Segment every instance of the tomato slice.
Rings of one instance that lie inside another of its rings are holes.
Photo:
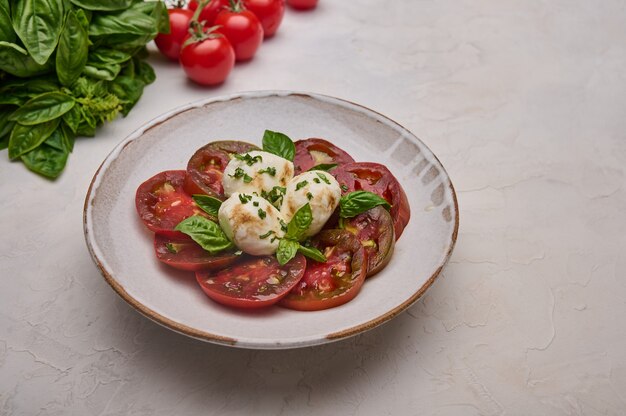
[[[316,138],[302,139],[295,142],[296,152],[294,160],[295,174],[307,171],[313,167],[322,164],[335,164],[340,165],[353,162],[355,161],[348,153],[324,139]]]
[[[404,229],[410,220],[410,209],[407,197],[402,187],[398,181],[386,166],[377,163],[369,162],[355,162],[340,166],[331,171],[339,183],[344,194],[350,192],[357,190],[363,190],[375,193],[384,198],[391,204],[391,208],[390,212],[393,220],[396,240],[400,238]]]
[[[217,271],[196,271],[196,278],[202,289],[210,298],[224,305],[242,308],[258,308],[275,304],[291,290],[303,276],[306,265],[305,257],[300,254],[283,266],[280,265],[274,256],[255,257],[246,255],[242,260],[231,266]]]
[[[172,267],[183,270],[191,271],[220,269],[228,266],[236,261],[240,256],[236,255],[234,250],[227,251],[216,255],[212,255],[195,242],[190,237],[171,237],[157,233],[155,234],[154,245],[156,256],[158,260]]]
[[[137,189],[135,201],[137,211],[142,221],[150,230],[167,236],[180,237],[185,235],[174,230],[177,224],[184,219],[193,215],[209,216],[197,206],[190,195],[184,191],[183,186],[186,176],[186,170],[174,170],[159,173],[142,183]]]
[[[343,230],[323,230],[314,239],[312,243],[326,255],[327,261],[322,263],[311,260],[307,260],[307,267],[303,277],[297,285],[280,301],[280,305],[294,310],[310,311],[326,309],[341,305],[351,300],[358,294],[366,276],[367,266],[367,254],[358,239],[350,232]]]
[[[252,144],[240,141],[216,141],[208,144],[198,149],[190,159],[187,166],[188,178],[184,185],[185,190],[190,194],[205,194],[222,199],[224,199],[224,193],[222,185],[222,180],[223,172],[230,160],[233,154],[237,154],[260,149]]]
[[[353,218],[343,220],[343,228],[352,233],[357,237],[363,246],[367,254],[367,277],[374,275],[384,268],[389,262],[393,253],[395,245],[395,241],[393,221],[389,212],[381,206],[377,206]]]

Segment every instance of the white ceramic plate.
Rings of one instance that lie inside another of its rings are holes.
[[[410,132],[391,120],[362,106],[334,98],[314,94],[274,91],[238,94],[206,100],[179,108],[161,116],[142,127],[120,143],[104,161],[94,177],[86,197],[84,213],[84,232],[91,255],[107,281],[121,297],[144,315],[173,330],[206,341],[243,348],[280,349],[320,344],[352,336],[386,322],[415,302],[433,282],[449,257],[455,243],[458,227],[458,210],[454,189],[443,167],[430,150]],[[314,312],[300,312],[274,307],[250,312],[229,309],[211,301],[197,285],[193,273],[181,272],[160,264],[153,253],[153,234],[144,227],[136,213],[134,203],[135,191],[143,181],[163,170],[184,169],[194,151],[208,142],[221,139],[245,140],[259,145],[265,129],[283,132],[292,138],[322,137],[344,149],[357,160],[384,163],[400,181],[408,196],[411,209],[411,220],[397,244],[392,260],[383,271],[366,281],[359,295],[349,303],[336,308]]]

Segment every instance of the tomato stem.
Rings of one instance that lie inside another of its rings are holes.
[[[238,13],[246,9],[245,8],[243,5],[241,0],[229,0],[229,2],[230,10],[233,12]]]

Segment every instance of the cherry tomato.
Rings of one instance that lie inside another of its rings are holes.
[[[341,186],[344,193],[351,192],[357,190],[363,190],[375,193],[384,198],[391,204],[391,208],[390,213],[394,223],[395,239],[399,239],[410,218],[410,209],[407,197],[403,189],[400,184],[390,171],[383,165],[377,163],[367,162],[355,162],[340,166],[331,171]]]
[[[318,0],[287,0],[287,4],[292,7],[296,9],[302,10],[306,10],[315,8],[317,6]]]
[[[199,215],[207,217],[209,216],[197,206],[190,195],[183,190],[183,186],[187,171],[181,170],[160,172],[142,183],[137,189],[135,201],[138,214],[145,225],[151,230],[164,235],[183,238],[184,234],[174,230],[180,221],[193,215]]]
[[[374,275],[384,268],[389,262],[394,251],[395,241],[393,222],[391,216],[387,210],[381,206],[377,206],[353,218],[342,220],[344,229],[356,235],[366,251],[368,260],[367,267],[367,277]]]
[[[263,38],[263,28],[260,21],[251,11],[237,7],[223,10],[219,12],[215,20],[214,24],[220,26],[219,31],[229,40],[233,47],[237,61],[243,61],[252,59],[262,42]]]
[[[239,262],[229,267],[216,271],[202,271],[196,272],[196,279],[205,293],[212,299],[224,305],[245,308],[258,308],[275,304],[291,290],[303,276],[306,265],[305,257],[299,254],[284,266],[280,266],[278,262],[274,256],[266,256],[260,257],[246,256]]]
[[[285,10],[285,4],[284,0],[244,0],[245,7],[256,15],[262,25],[264,33],[264,38],[272,37],[276,32],[282,21]]]
[[[176,8],[168,10],[170,25],[170,34],[158,34],[155,40],[156,45],[162,54],[173,60],[178,60],[181,47],[184,40],[188,36],[189,23],[193,15],[193,11],[187,9]]]
[[[185,190],[191,194],[205,194],[223,199],[222,174],[230,160],[233,153],[243,153],[253,150],[258,150],[258,147],[249,143],[238,141],[216,141],[204,146],[196,151],[189,161],[187,167],[187,179],[184,185]]]
[[[348,153],[324,139],[316,138],[302,139],[295,142],[296,152],[294,159],[295,173],[298,174],[308,170],[315,166],[322,164],[335,164],[340,165],[353,162],[355,161]]]
[[[366,276],[367,264],[367,254],[359,241],[352,233],[342,230],[326,230],[319,233],[313,240],[313,244],[325,254],[327,261],[322,263],[307,259],[307,267],[303,277],[288,294],[280,301],[280,305],[291,309],[311,311],[332,308],[343,304],[351,300],[358,294]]]
[[[206,27],[212,26],[218,13],[224,8],[228,7],[229,1],[227,0],[212,0],[201,12],[198,19],[200,22],[205,21]],[[188,7],[190,10],[195,11],[198,6],[198,2],[194,0],[189,2]]]
[[[198,83],[204,85],[217,85],[223,83],[226,79],[234,66],[235,58],[235,53],[229,41],[223,36],[217,33],[213,32],[205,39],[188,44],[181,49],[179,60],[184,70],[189,78]]]
[[[224,252],[214,255],[209,253],[189,237],[169,237],[158,233],[155,234],[154,245],[156,256],[158,260],[172,267],[183,270],[191,271],[220,269],[228,266],[236,261],[240,256],[235,255],[233,250]]]

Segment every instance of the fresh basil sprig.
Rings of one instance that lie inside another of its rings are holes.
[[[212,216],[217,217],[219,209],[222,203],[222,201],[216,198],[206,195],[198,194],[194,194],[192,197],[194,201],[201,209],[207,213]]]
[[[287,136],[285,134],[268,130],[265,130],[262,142],[263,150],[265,151],[279,156],[290,161],[293,161],[295,156],[295,143]]]
[[[191,216],[180,222],[174,229],[180,231],[189,236],[205,250],[212,254],[216,254],[224,250],[230,249],[235,247],[222,230],[216,223],[202,216]]]
[[[116,119],[120,113],[126,116],[142,95],[144,87],[154,81],[155,73],[147,62],[148,52],[145,46],[159,33],[169,33],[169,18],[166,5],[163,1],[114,0],[0,0],[0,149],[8,148],[10,160],[21,159],[28,169],[52,179],[58,177],[64,168],[77,136],[95,136],[97,126]]]
[[[284,238],[280,240],[277,252],[277,259],[280,265],[283,265],[290,261],[299,252],[305,256],[320,262],[326,262],[326,257],[320,251],[313,247],[309,247],[301,245],[298,240],[300,240],[308,229],[311,224],[313,219],[311,206],[307,203],[298,210],[287,226],[287,231]]]
[[[385,199],[374,193],[366,191],[354,191],[341,197],[340,202],[340,218],[352,218],[368,210],[377,206],[381,205],[388,210],[392,207]]]

